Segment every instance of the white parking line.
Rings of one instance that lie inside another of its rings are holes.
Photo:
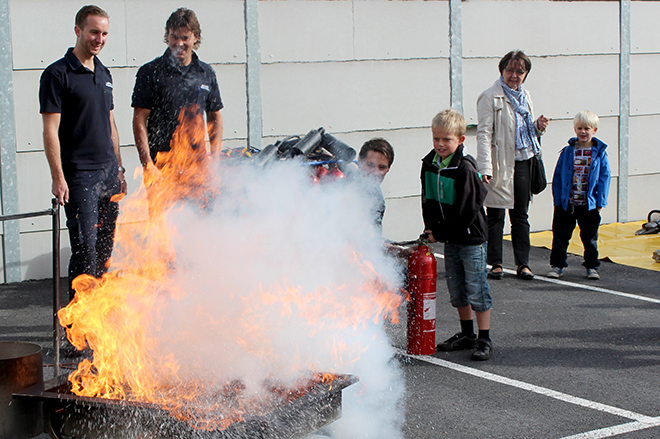
[[[638,295],[616,291],[588,285],[570,282],[554,279],[549,278],[542,276],[535,276],[535,280],[539,280],[560,285],[584,289],[618,296],[654,303],[660,304],[660,299],[656,299]]]
[[[480,378],[550,397],[561,401],[636,421],[612,427],[605,428],[567,437],[561,439],[592,439],[609,437],[629,432],[660,426],[660,417],[655,418],[609,405],[599,403],[546,388],[469,367],[454,363],[431,356],[410,355],[402,349],[394,349],[400,355],[443,367]]]
[[[627,433],[660,426],[660,417],[652,417],[595,402],[527,383],[443,360],[430,356],[422,356],[410,355],[399,349],[395,349],[399,354],[407,357],[412,358],[492,381],[529,391],[573,404],[634,420],[633,422],[613,426],[561,438],[562,439],[596,439],[607,438]],[[536,275],[535,279],[563,286],[582,289],[609,294],[617,296],[654,303],[660,303],[658,299],[611,290],[589,285],[553,279]],[[515,270],[503,269],[506,274],[516,275]],[[444,254],[434,253],[437,258],[444,259]]]
[[[556,284],[559,285],[599,292],[637,300],[660,304],[660,299],[656,299],[638,295],[611,290],[594,286],[548,278],[544,276],[535,275],[534,280],[538,280]],[[515,270],[503,269],[504,272],[512,275],[516,275]],[[444,255],[437,253],[433,253],[437,258],[444,259]]]
[[[612,414],[629,419],[646,422],[654,422],[655,418],[611,406],[591,401],[542,387],[505,377],[444,360],[431,356],[410,355],[406,352],[400,349],[395,349],[397,353],[404,356],[471,375],[484,379],[529,391],[573,404]]]
[[[561,438],[562,439],[595,439],[608,438],[622,434],[660,426],[660,418],[652,418],[650,422],[642,421],[638,421],[591,431]]]

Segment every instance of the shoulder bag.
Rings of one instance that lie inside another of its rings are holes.
[[[545,189],[547,185],[547,181],[546,176],[544,165],[542,158],[541,152],[540,151],[531,158],[530,187],[532,195],[537,195],[541,193]]]

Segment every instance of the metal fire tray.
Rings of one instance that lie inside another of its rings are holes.
[[[295,439],[304,438],[341,417],[342,390],[358,381],[357,377],[350,375],[341,375],[329,384],[318,383],[310,387],[305,394],[263,415],[244,415],[243,420],[234,423],[225,429],[212,431],[195,429],[185,422],[172,418],[168,411],[154,404],[77,396],[71,393],[70,385],[65,374],[53,379],[13,394],[13,399],[43,401],[45,431],[54,439],[72,438],[99,439],[250,439]]]

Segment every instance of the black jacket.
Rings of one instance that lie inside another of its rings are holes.
[[[476,169],[476,161],[472,156],[463,154],[464,145],[460,144],[449,165],[441,170],[432,162],[436,154],[434,149],[422,159],[421,179],[422,187],[422,211],[425,229],[432,231],[434,238],[438,241],[461,245],[479,245],[487,241],[487,224],[483,203],[486,196],[487,190]]]

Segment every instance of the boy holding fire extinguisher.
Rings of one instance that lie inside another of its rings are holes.
[[[454,110],[444,110],[435,116],[432,122],[433,144],[434,149],[422,159],[421,179],[422,189],[422,211],[426,234],[431,242],[444,242],[446,279],[451,303],[458,310],[461,331],[437,346],[437,351],[452,351],[473,349],[472,360],[489,360],[492,350],[492,344],[489,333],[492,302],[487,281],[486,249],[487,225],[483,204],[487,191],[476,169],[476,161],[469,155],[464,154],[463,147],[467,125],[463,116]],[[477,315],[478,335],[473,332],[473,312]]]

